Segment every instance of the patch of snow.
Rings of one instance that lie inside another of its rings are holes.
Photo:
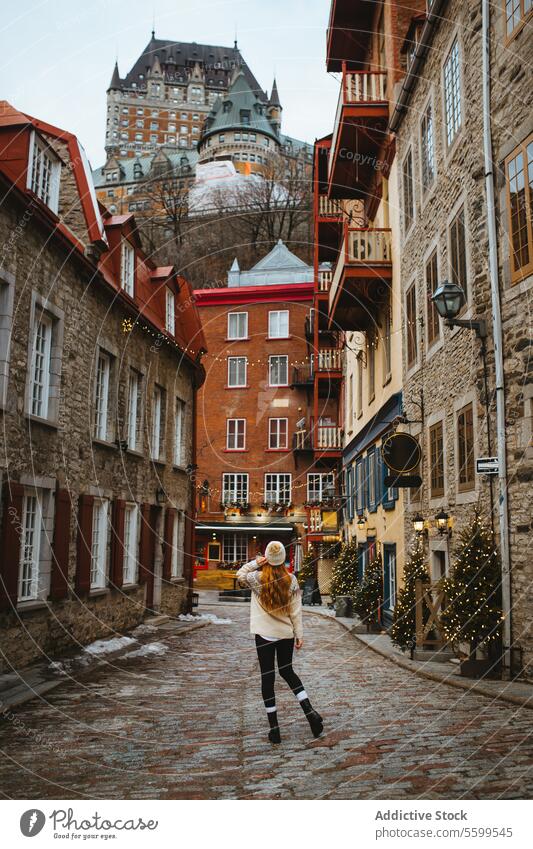
[[[137,642],[133,637],[122,636],[124,637],[117,637],[98,640],[83,648],[84,653],[94,656],[99,656],[111,653]]]
[[[165,643],[150,643],[143,646],[128,653],[125,657],[125,659],[129,659],[135,657],[160,656],[166,653],[169,648]]]
[[[157,627],[152,625],[146,624],[141,624],[135,628],[132,632],[132,634],[137,636],[141,635],[150,634],[157,632]]]
[[[233,624],[233,620],[229,619],[218,618],[215,614],[204,613],[202,614],[180,614],[178,617],[179,620],[184,621],[189,621],[193,622],[202,621],[208,621],[214,624]]]

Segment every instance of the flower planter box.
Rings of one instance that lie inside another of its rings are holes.
[[[499,679],[501,676],[501,668],[499,662],[491,659],[469,659],[461,662],[460,667],[461,676],[473,679],[488,678]]]

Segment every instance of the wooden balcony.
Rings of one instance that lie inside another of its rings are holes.
[[[328,270],[329,271],[319,271],[318,274],[317,289],[320,294],[328,294],[333,276],[333,272]]]
[[[342,367],[342,350],[339,348],[325,348],[319,350],[317,354],[317,372],[340,372]]]
[[[342,449],[342,428],[337,425],[327,425],[319,424],[315,426],[312,419],[310,428],[305,427],[297,431],[293,435],[292,448],[294,454],[313,452],[328,453],[333,452],[339,454]]]
[[[388,172],[388,164],[385,157],[388,141],[387,129],[389,113],[386,73],[369,71],[348,71],[344,62],[342,79],[332,139],[328,159],[328,198],[366,198],[371,186],[375,184],[376,173]]]
[[[329,199],[326,194],[318,193],[315,210],[316,216],[315,226],[316,230],[316,239],[318,246],[318,256],[319,262],[334,262],[338,254],[344,223],[361,227],[365,226],[366,222],[364,207],[362,200]],[[327,192],[327,184],[322,187]],[[317,183],[317,192],[321,188]]]
[[[337,72],[341,70],[343,61],[351,62],[355,67],[356,57],[365,56],[369,50],[373,19],[376,9],[376,4],[370,0],[331,0],[330,14],[327,32],[326,66],[328,72]]]
[[[299,366],[294,366],[292,372],[291,388],[312,388],[314,379],[313,364],[311,361],[311,363]]]
[[[391,231],[387,229],[345,227],[342,247],[335,267],[329,293],[329,319],[330,327],[345,330],[365,330],[374,323],[377,310],[387,302],[392,275]]]

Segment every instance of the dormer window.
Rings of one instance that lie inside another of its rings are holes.
[[[248,125],[250,124],[251,116],[250,110],[240,110],[240,120],[241,124]]]
[[[30,141],[27,187],[55,213],[58,211],[60,174],[61,166],[59,159],[56,155],[34,132],[31,136]]]
[[[175,299],[174,294],[171,290],[167,288],[166,291],[166,329],[171,335],[175,336]]]
[[[134,249],[128,241],[123,238],[121,248],[121,287],[130,297],[134,297],[134,283],[135,261],[135,253]]]

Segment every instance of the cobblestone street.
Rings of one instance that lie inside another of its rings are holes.
[[[168,646],[166,653],[127,658],[103,665],[87,680],[65,683],[45,700],[34,700],[16,711],[17,722],[2,720],[0,786],[4,798],[142,798],[181,799],[222,798],[356,799],[523,798],[531,795],[533,756],[532,712],[419,678],[365,648],[334,622],[318,616],[305,615],[306,643],[295,663],[313,702],[324,716],[325,731],[321,739],[313,740],[307,724],[285,683],[278,678],[277,690],[282,746],[272,747],[267,740],[267,723],[261,700],[255,650],[248,634],[248,607],[223,605],[208,608],[233,624],[212,624],[181,636],[162,631],[153,639]]]

